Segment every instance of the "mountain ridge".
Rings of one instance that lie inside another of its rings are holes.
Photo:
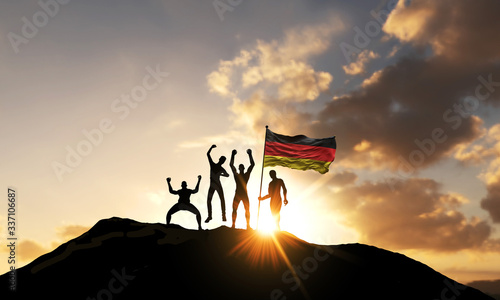
[[[202,231],[186,229],[181,226],[156,223],[143,223],[128,219],[114,217],[98,221],[91,229],[17,270],[17,291],[8,296],[22,299],[36,293],[37,297],[47,296],[53,299],[120,299],[156,298],[163,295],[173,298],[196,299],[203,297],[223,299],[322,299],[326,298],[351,299],[381,298],[388,299],[493,299],[473,288],[457,283],[427,266],[404,255],[364,244],[322,245],[308,243],[286,232],[280,232],[265,236],[252,230],[234,229],[224,226],[215,229]],[[8,277],[8,272],[0,277],[3,286],[7,286]]]

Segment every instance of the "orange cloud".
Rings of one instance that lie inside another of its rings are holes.
[[[234,99],[230,109],[233,113],[232,119],[234,124],[243,128],[249,129],[250,133],[247,135],[262,139],[262,130],[265,125],[271,125],[273,130],[279,132],[288,133],[292,133],[305,124],[309,123],[311,118],[309,114],[301,112],[293,105],[279,99],[267,98],[265,92],[256,92],[245,100]]]
[[[474,3],[462,0],[449,0],[437,1],[415,0],[408,4],[401,0],[384,25],[387,34],[418,47],[433,46],[435,51],[432,55],[424,57],[417,55],[402,58],[395,63],[373,73],[358,89],[340,96],[336,95],[321,110],[301,112],[303,102],[315,101],[322,92],[327,92],[333,79],[331,74],[317,70],[309,63],[312,57],[323,53],[331,47],[331,37],[342,25],[332,26],[332,21],[312,26],[302,26],[286,31],[284,38],[270,41],[257,41],[256,45],[243,51],[232,60],[221,62],[217,71],[224,78],[220,95],[231,97],[234,101],[230,107],[235,127],[249,135],[261,134],[264,124],[285,134],[301,133],[318,137],[336,135],[343,147],[343,155],[338,157],[337,163],[347,168],[388,169],[406,177],[411,177],[418,171],[453,155],[458,159],[472,161],[479,158],[473,154],[466,156],[466,151],[457,152],[457,147],[473,142],[483,135],[483,120],[477,115],[478,111],[464,111],[460,106],[466,97],[477,94],[478,89],[487,99],[476,102],[478,107],[498,102],[499,96],[500,66],[488,63],[499,56],[500,50],[495,39],[484,39],[472,44],[475,49],[497,49],[476,60],[472,49],[448,31],[466,34],[465,40],[472,41],[479,31],[472,31],[466,26],[491,32],[500,30],[500,22],[481,17],[478,13],[489,11],[491,0],[480,0]],[[352,66],[344,66],[353,74],[361,73],[367,62],[377,55],[366,49]],[[468,17],[469,8],[476,15]],[[465,63],[457,63],[457,59],[463,59]]]
[[[362,140],[361,142],[354,146],[354,150],[357,152],[363,152],[369,149],[371,145],[371,143],[365,140]]]
[[[482,172],[479,176],[486,184],[487,193],[486,197],[482,199],[481,204],[482,208],[489,212],[489,213],[494,223],[500,223],[500,123],[492,126],[482,138],[477,140],[475,144],[469,145],[465,144],[461,144],[457,146],[456,152],[454,157],[463,163],[467,164],[486,165],[485,171]]]
[[[342,67],[347,75],[356,75],[365,73],[366,69],[365,69],[368,62],[372,60],[381,57],[373,51],[365,50],[363,51],[357,55],[357,61],[351,63]]]
[[[211,92],[227,97],[232,98],[232,104],[229,109],[232,113],[231,119],[234,125],[242,131],[247,131],[246,136],[261,136],[264,125],[270,125],[273,130],[285,133],[293,133],[294,127],[300,127],[313,121],[309,113],[301,113],[297,107],[300,103],[316,100],[322,92],[327,92],[334,77],[330,73],[316,70],[309,62],[311,57],[325,52],[330,47],[333,34],[343,28],[343,24],[336,18],[330,18],[325,22],[310,26],[299,26],[285,31],[283,39],[269,41],[257,40],[256,44],[249,48],[241,51],[239,55],[228,61],[221,61],[217,70],[210,73],[207,77],[207,82]]]
[[[461,0],[442,0],[438,1],[428,0],[414,0],[410,2],[404,0],[400,0],[397,6],[390,14],[383,28],[386,33],[404,42],[408,42],[420,47],[430,45],[437,56],[438,55],[457,60],[466,61],[472,63],[487,62],[500,58],[500,40],[493,38],[497,34],[500,23],[497,13],[500,9],[500,2],[493,0],[479,0],[475,1]]]
[[[63,241],[66,241],[74,238],[77,237],[86,232],[91,228],[87,226],[77,225],[66,225],[64,226],[58,227],[56,228],[57,234]]]
[[[50,251],[51,249],[45,247],[39,243],[33,240],[28,239],[24,239],[19,242],[18,250],[17,254],[20,260],[26,262],[33,260],[38,257]]]
[[[332,174],[330,182],[331,184],[336,186],[343,187],[353,184],[357,181],[358,177],[356,174],[350,171],[341,171],[343,172],[339,172]]]
[[[475,217],[468,220],[458,209],[469,200],[460,195],[440,192],[440,184],[430,179],[423,179],[416,178],[407,180],[396,180],[390,184],[386,182],[365,182],[360,185],[347,187],[335,193],[334,197],[338,200],[332,206],[344,216],[346,225],[356,229],[360,234],[361,242],[377,245],[391,249],[426,249],[440,251],[454,251],[462,249],[478,249],[483,246],[490,236],[492,229],[486,222]],[[391,184],[395,189],[391,189]]]
[[[239,53],[241,54],[231,61],[227,61],[221,60],[217,71],[214,71],[207,76],[207,81],[209,88],[210,92],[216,93],[222,96],[230,96],[234,95],[231,89],[231,77],[233,73],[233,70],[235,67],[246,66],[251,58],[252,58],[252,54],[247,51],[243,50]]]
[[[310,57],[325,52],[329,47],[332,34],[343,26],[339,20],[333,18],[328,22],[314,26],[303,26],[286,31],[282,41],[274,40],[267,42],[259,39],[253,48],[241,51],[233,60],[220,62],[218,70],[210,73],[206,78],[211,92],[224,96],[236,97],[240,88],[244,90],[256,86],[261,83],[277,87],[277,98],[294,102],[311,101],[315,100],[321,92],[328,90],[329,86],[333,79],[332,75],[326,72],[319,72],[306,62]]]
[[[491,80],[500,80],[500,68],[493,66],[475,68],[453,63],[437,56],[425,59],[413,58],[405,58],[390,66],[375,72],[359,89],[332,99],[318,115],[317,121],[309,126],[308,131],[313,136],[327,136],[335,134],[343,146],[343,154],[337,161],[347,167],[355,168],[390,169],[399,173],[403,176],[412,176],[416,170],[424,168],[450,156],[457,145],[473,142],[484,134],[482,118],[475,115],[476,111],[460,111],[464,98],[474,94],[478,86],[482,87],[477,72],[491,72]],[[482,102],[476,102],[478,106],[484,106],[498,99],[499,91],[495,90],[488,99]],[[370,149],[360,152],[363,141],[370,144]],[[432,139],[437,136],[438,142]]]
[[[50,246],[45,246],[44,243],[31,239],[20,239],[17,249],[17,255],[21,264],[27,263],[37,258],[42,255],[51,251],[61,244],[78,236],[82,234],[91,228],[87,226],[77,225],[64,225],[66,226],[56,227],[57,236],[60,238],[51,242],[50,241]],[[0,252],[8,252],[8,248],[3,247]],[[20,266],[18,263],[18,267]]]
[[[410,5],[405,2],[407,1],[399,1],[394,10],[392,11],[382,29],[387,33],[396,37],[402,41],[409,42],[413,41],[423,43],[426,36],[426,30],[423,30],[429,19],[433,18],[437,14],[435,1],[414,1]]]

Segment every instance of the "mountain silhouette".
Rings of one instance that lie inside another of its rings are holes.
[[[191,230],[175,225],[141,223],[133,220],[114,217],[97,222],[88,232],[61,245],[51,252],[41,256],[29,264],[17,270],[17,290],[13,292],[8,291],[9,272],[0,277],[0,299],[399,299],[446,299],[471,300],[492,299],[476,289],[459,284],[425,265],[400,254],[362,244],[351,244],[324,246],[308,243],[286,232],[278,232],[273,235],[264,235],[252,230],[233,229],[224,226],[211,230]]]
[[[478,281],[474,281],[467,284],[470,286],[476,288],[482,291],[491,296],[496,300],[500,300],[500,280],[482,280]]]

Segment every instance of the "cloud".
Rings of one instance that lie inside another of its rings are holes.
[[[481,200],[481,207],[487,211],[488,211],[494,223],[500,223],[500,184],[496,183],[495,184],[491,184],[487,186],[487,196]]]
[[[302,112],[294,105],[282,100],[268,97],[265,92],[257,91],[245,100],[235,98],[230,109],[233,113],[232,120],[236,127],[250,129],[247,135],[254,138],[262,139],[262,131],[265,125],[270,125],[273,131],[282,132],[293,132],[305,124],[311,123],[311,115],[306,112]]]
[[[500,155],[500,124],[496,124],[491,127],[479,138],[474,143],[464,144],[460,144],[456,146],[456,150],[454,156],[455,159],[466,165],[478,165],[485,164],[490,159]],[[487,181],[495,176],[491,173],[495,173],[494,169],[493,171],[482,175],[486,182]]]
[[[218,94],[228,96],[233,100],[230,109],[233,114],[233,121],[242,131],[247,129],[254,134],[260,133],[264,125],[269,125],[275,130],[287,134],[298,132],[315,137],[336,135],[343,154],[338,156],[337,163],[346,168],[389,169],[408,178],[420,170],[448,158],[455,153],[459,145],[466,145],[475,141],[484,134],[483,121],[479,114],[479,107],[499,104],[500,65],[491,62],[499,58],[500,51],[485,51],[481,58],[476,59],[470,45],[465,47],[461,41],[462,35],[467,35],[464,39],[470,41],[477,39],[477,32],[463,27],[469,25],[476,29],[487,28],[487,32],[500,31],[500,23],[481,17],[466,16],[470,11],[475,13],[490,10],[490,1],[482,0],[472,3],[461,0],[453,2],[443,1],[446,5],[431,1],[416,0],[408,4],[400,0],[397,8],[391,12],[384,26],[384,32],[402,42],[421,47],[429,46],[434,49],[433,53],[414,54],[400,58],[396,63],[378,70],[366,79],[358,89],[341,95],[336,95],[323,107],[315,105],[305,108],[308,102],[315,101],[322,92],[326,92],[334,77],[329,73],[316,70],[311,63],[312,58],[329,50],[335,29],[342,28],[342,23],[332,27],[332,21],[312,26],[297,27],[287,31],[283,40],[259,41],[254,46],[244,50],[231,61],[221,63],[217,72],[222,72],[228,83],[223,86],[228,89]],[[367,62],[378,55],[366,49],[352,65],[344,66],[348,73],[357,74],[364,70]],[[496,45],[494,39],[475,40],[474,48],[483,49]],[[482,100],[475,99],[473,109],[466,100],[477,95],[479,90]],[[460,40],[455,38],[449,31],[460,32]],[[444,15],[444,21],[439,17],[443,10],[449,10]]]
[[[381,76],[383,72],[383,70],[379,70],[377,71],[376,71],[368,78],[364,80],[361,86],[362,88],[366,88],[371,85],[375,84],[379,81]]]
[[[483,248],[485,252],[500,252],[500,239],[490,239],[488,240],[487,240],[482,248]]]
[[[233,94],[230,89],[231,87],[231,77],[233,73],[233,68],[241,66],[247,66],[248,62],[253,56],[247,51],[243,50],[239,53],[241,54],[231,61],[227,61],[221,60],[217,71],[214,71],[207,75],[207,81],[209,88],[210,92],[216,93],[222,96],[232,96]]]
[[[91,228],[87,226],[78,225],[74,224],[72,225],[67,225],[59,227],[56,228],[57,235],[64,241],[67,241],[76,237],[77,237],[86,232]]]
[[[361,242],[378,245],[392,249],[426,249],[438,251],[454,251],[464,249],[479,249],[488,239],[492,230],[486,222],[474,217],[469,220],[458,210],[469,201],[461,195],[450,193],[442,193],[438,183],[431,179],[413,178],[406,180],[396,179],[395,184],[396,188],[394,192],[388,182],[364,182],[363,184],[344,188],[334,194],[336,201],[333,206],[345,219],[345,223],[360,233]]]
[[[51,246],[45,246],[44,244],[32,239],[25,238],[21,239],[17,248],[17,254],[21,262],[29,262],[37,258],[42,255],[51,251],[61,244],[78,236],[84,233],[90,229],[90,227],[80,225],[72,224],[61,226],[56,228],[56,232],[58,237],[59,238],[49,243]],[[4,247],[1,252],[8,252],[8,248]]]
[[[18,248],[17,253],[18,256],[21,261],[29,261],[33,260],[42,255],[46,253],[50,250],[39,243],[33,240],[29,239],[25,239],[21,241],[20,240]]]
[[[458,145],[454,157],[461,162],[465,164],[486,165],[485,171],[482,172],[479,176],[486,184],[487,193],[486,197],[482,199],[481,204],[482,208],[489,212],[489,213],[494,223],[500,223],[500,123],[492,126],[482,138],[477,140],[475,144],[468,145],[464,144]]]
[[[332,33],[340,26],[338,23],[329,22],[329,23],[292,29],[285,32],[285,38],[281,41],[274,40],[269,43],[258,39],[256,47],[251,52],[254,56],[254,64],[245,71],[242,76],[242,84],[244,88],[252,87],[261,82],[278,85],[278,97],[282,99],[288,99],[299,102],[308,100],[312,101],[318,97],[320,92],[327,90],[333,78],[328,72],[317,72],[306,62],[310,57],[324,52],[329,46]]]
[[[270,44],[276,44],[279,56],[283,57],[283,61],[294,60],[306,60],[311,57],[325,52],[330,46],[332,34],[344,28],[343,24],[338,17],[332,16],[325,22],[315,25],[305,26],[301,26],[285,31],[285,37],[282,43],[278,43],[274,41]]]
[[[481,200],[481,207],[487,211],[488,211],[494,223],[500,223],[500,139],[495,145],[494,150],[496,154],[495,158],[490,162],[486,171],[479,176],[486,182],[487,196]]]
[[[443,0],[439,1],[427,0],[414,0],[410,2],[404,0],[400,0],[397,6],[392,12],[384,25],[383,30],[391,36],[395,37],[404,42],[408,42],[418,47],[430,45],[437,55],[445,56],[451,59],[465,61],[472,63],[488,62],[500,58],[500,42],[496,37],[500,24],[500,20],[497,16],[497,12],[500,11],[500,2],[495,0],[479,0],[475,1],[461,0]]]
[[[326,72],[316,71],[307,61],[313,56],[325,52],[329,47],[332,34],[337,31],[343,26],[338,19],[333,18],[327,22],[314,26],[304,26],[287,30],[283,39],[269,41],[257,40],[256,45],[249,49],[242,50],[233,60],[219,62],[218,70],[206,76],[210,91],[223,96],[235,97],[240,89],[244,90],[262,83],[266,88],[270,85],[277,89],[276,97],[294,102],[311,101],[316,99],[322,91],[328,90],[330,84],[333,79],[332,75]]]
[[[413,169],[419,169],[430,165],[448,156],[457,144],[468,143],[482,135],[482,120],[478,117],[470,114],[463,117],[454,111],[454,106],[471,93],[473,94],[478,82],[477,75],[466,70],[448,63],[439,58],[423,60],[418,58],[405,58],[393,65],[376,72],[357,90],[336,98],[327,104],[317,117],[317,122],[311,125],[309,129],[310,134],[316,136],[327,136],[335,134],[343,147],[343,155],[339,160],[348,167],[377,168],[389,168],[396,170],[401,167],[403,160],[407,164],[411,163]],[[442,133],[442,142],[431,141],[437,130]],[[363,141],[371,146],[360,151],[359,146]],[[427,148],[422,151],[423,143]]]
[[[480,145],[460,144],[456,146],[456,151],[453,157],[466,165],[478,165],[484,163],[484,158],[490,156],[493,151],[491,149],[487,149]]]
[[[389,53],[390,54],[387,54],[386,58],[390,58],[394,57],[401,48],[401,45],[395,45]]]
[[[351,75],[356,75],[365,73],[366,71],[365,69],[368,62],[372,60],[380,57],[378,54],[372,51],[368,50],[364,50],[357,55],[357,61],[351,63],[342,67],[346,74]]]
[[[499,294],[500,296],[500,279],[498,280],[480,280],[467,283],[467,285],[477,289],[492,296],[492,297],[496,295],[497,299]]]
[[[404,43],[409,43],[421,49],[430,46],[433,50],[432,54],[425,53],[402,57],[396,63],[375,72],[363,82],[359,89],[337,97],[327,104],[307,131],[310,135],[321,136],[336,135],[343,148],[343,154],[337,162],[349,168],[389,169],[407,177],[419,170],[447,158],[453,153],[461,160],[478,163],[479,156],[473,153],[456,152],[457,147],[474,142],[484,134],[483,121],[479,115],[479,107],[499,104],[500,65],[496,63],[500,58],[500,43],[498,39],[488,38],[500,29],[500,20],[492,16],[492,8],[500,7],[500,2],[488,0],[473,1],[458,0],[433,1],[423,0],[401,1],[389,16],[384,26],[384,32]],[[354,62],[351,72],[356,73],[361,70]],[[361,142],[371,146],[360,151]],[[432,138],[441,134],[442,138],[439,143]],[[477,148],[481,151],[489,150]]]
[[[301,126],[312,121],[310,115],[306,113],[300,113],[297,105],[316,100],[322,92],[328,92],[333,77],[330,73],[316,70],[310,63],[311,58],[324,52],[329,49],[333,35],[344,27],[339,18],[331,17],[326,21],[315,25],[299,26],[285,31],[283,38],[269,41],[257,40],[255,44],[243,50],[231,60],[220,62],[217,70],[210,73],[207,77],[207,81],[210,91],[219,95],[232,99],[231,111],[233,124],[241,130],[247,130],[246,135],[261,136],[262,128],[268,124],[275,130],[287,129],[292,131],[294,126]]]
[[[356,174],[350,171],[343,171],[334,174],[331,177],[331,181],[329,182],[333,185],[343,187],[353,184],[357,181],[358,177]]]

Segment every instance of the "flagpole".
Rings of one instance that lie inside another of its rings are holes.
[[[259,197],[260,199],[261,197],[262,188],[263,176],[264,164],[265,152],[267,136],[267,132],[268,126],[267,124],[265,127],[266,128],[266,132],[265,137],[264,146],[262,158],[262,164],[261,173],[260,186]],[[258,206],[257,222],[256,229],[258,230],[259,219],[260,213],[260,208],[261,200],[259,199]]]

